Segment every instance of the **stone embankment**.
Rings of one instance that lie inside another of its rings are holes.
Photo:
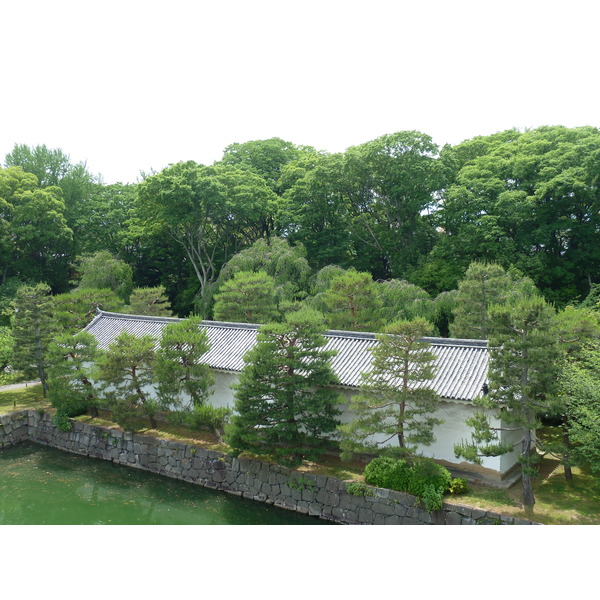
[[[28,441],[50,446],[66,451],[101,459],[167,476],[324,519],[345,524],[391,524],[406,525],[429,524],[463,525],[484,524],[532,524],[527,521],[445,502],[441,510],[429,513],[410,495],[386,489],[363,486],[359,490],[368,495],[356,495],[348,491],[348,483],[332,477],[306,474],[273,464],[241,458],[233,458],[225,454],[173,441],[73,421],[73,429],[68,432],[60,431],[53,423],[50,415],[31,410],[17,412],[0,417],[0,448]]]

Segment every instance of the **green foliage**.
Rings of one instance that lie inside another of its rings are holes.
[[[452,477],[449,471],[444,467],[426,459],[418,459],[411,462],[382,456],[376,458],[369,462],[364,471],[365,483],[378,487],[382,487],[408,493],[420,498],[428,511],[441,509],[444,494],[450,491],[452,483]]]
[[[41,381],[45,396],[48,390],[47,377],[47,351],[54,334],[56,325],[52,320],[53,304],[49,286],[45,284],[38,284],[34,286],[23,286],[18,289],[14,302],[13,330],[14,346],[12,366],[23,373],[27,377],[37,377]]]
[[[126,429],[134,429],[136,425],[136,419],[140,414],[144,414],[148,417],[151,428],[156,428],[155,414],[158,408],[158,402],[152,398],[149,388],[153,381],[153,371],[155,360],[154,348],[156,340],[151,336],[136,337],[124,331],[118,336],[105,353],[99,356],[93,378],[98,382],[102,395],[102,400],[107,403],[112,412],[113,418]]]
[[[426,384],[434,378],[435,355],[429,350],[429,344],[422,339],[431,329],[432,325],[423,319],[411,321],[402,321],[391,324],[385,329],[385,333],[377,336],[378,344],[372,348],[371,370],[361,375],[361,392],[351,398],[350,407],[355,416],[352,422],[340,426],[341,446],[344,459],[355,452],[378,451],[392,440],[401,449],[409,454],[415,453],[419,445],[429,445],[435,440],[434,427],[443,422],[432,415],[437,409],[437,394]]]
[[[519,457],[521,467],[524,505],[531,506],[535,503],[531,478],[536,473],[537,455],[533,446],[533,433],[538,426],[540,414],[554,413],[557,400],[557,387],[561,353],[554,328],[555,320],[554,310],[539,295],[528,298],[520,298],[502,305],[492,305],[489,310],[490,322],[490,396],[495,404],[494,416],[501,422],[501,427],[513,427],[521,433],[521,446]],[[455,456],[478,462],[481,456],[492,456],[506,453],[513,448],[498,438],[498,427],[492,427],[488,420],[488,414],[485,410],[476,412],[469,422],[474,428],[473,440],[455,447]],[[491,401],[480,400],[481,404],[488,403],[483,409],[492,407]]]
[[[492,304],[500,305],[520,297],[530,296],[537,293],[532,282],[513,269],[506,272],[500,265],[472,262],[463,279],[459,282],[458,291],[455,298],[454,319],[449,328],[451,337],[462,338],[487,339],[489,328],[489,321],[488,310]]]
[[[78,287],[82,289],[92,288],[95,289],[109,289],[115,292],[118,297],[124,302],[128,302],[133,286],[132,280],[133,274],[132,268],[125,262],[113,256],[107,251],[100,251],[90,255],[81,257],[79,263],[79,273],[80,277]]]
[[[600,473],[600,348],[595,345],[580,353],[579,360],[570,360],[565,366],[561,375],[560,384],[560,395],[564,408],[564,417],[562,426],[563,438],[559,451],[564,461],[586,466],[595,474]],[[565,448],[564,441],[568,442]]]
[[[48,374],[48,398],[57,411],[70,417],[76,416],[84,413],[89,409],[95,410],[98,404],[97,393],[92,378],[93,363],[98,354],[96,338],[83,330],[76,335],[64,334],[58,335],[48,348],[48,361],[49,365]]]
[[[72,421],[67,413],[61,411],[57,411],[52,420],[53,424],[61,431],[65,432],[72,431],[73,427]]]
[[[206,429],[219,434],[223,432],[233,413],[232,410],[226,407],[215,407],[209,404],[201,404],[193,407],[191,411],[185,413],[185,422],[195,429],[202,430]]]
[[[66,286],[70,244],[73,238],[73,233],[64,216],[66,209],[61,190],[56,187],[39,188],[35,176],[25,172],[19,167],[11,167],[7,169],[0,169],[0,272],[3,278],[14,277],[24,281],[49,281],[57,288]]]
[[[164,327],[156,357],[154,374],[157,385],[158,402],[162,409],[175,412],[181,420],[200,424],[203,419],[219,421],[219,411],[211,417],[210,409],[204,409],[214,377],[208,366],[203,360],[204,355],[210,350],[210,345],[206,331],[200,327],[202,321],[198,316],[173,323]],[[223,419],[227,416],[222,414]]]
[[[326,342],[323,335],[324,327],[322,316],[308,309],[304,308],[288,314],[284,323],[267,325],[260,328],[256,346],[245,356],[245,365],[235,390],[235,413],[228,435],[228,441],[234,450],[273,455],[284,464],[297,465],[304,459],[317,456],[328,442],[327,436],[334,434],[337,425],[339,394],[331,387],[338,382],[331,369],[330,360],[334,353],[322,350]]]
[[[285,239],[274,237],[267,239],[259,239],[251,246],[237,253],[223,268],[219,276],[221,286],[241,272],[265,272],[272,280],[276,297],[278,302],[294,300],[305,295],[311,270],[306,257],[307,253],[304,247],[300,244],[293,246]]]
[[[237,271],[234,276],[222,285],[219,292],[215,295],[214,316],[215,320],[253,323],[266,323],[277,320],[278,314],[274,280],[264,271],[255,272],[245,271]]]
[[[326,308],[325,317],[330,328],[335,329],[353,331],[379,331],[380,325],[380,317],[381,301],[378,294],[377,286],[369,273],[361,273],[352,269],[332,279],[328,288],[322,296],[322,301]]]
[[[469,487],[466,480],[461,478],[452,478],[448,491],[452,495],[463,495],[469,493]]]
[[[171,317],[172,315],[169,301],[166,295],[166,291],[163,285],[155,287],[134,288],[129,298],[129,305],[126,310],[131,314],[138,315],[161,316]]]
[[[374,490],[363,482],[351,482],[346,484],[346,491],[350,494],[355,496],[364,497],[373,497],[377,495]]]
[[[54,311],[53,316],[57,326],[60,330],[74,334],[85,328],[93,319],[98,309],[110,312],[118,312],[123,310],[124,304],[114,291],[109,289],[79,288],[67,293],[54,295]]]
[[[11,328],[8,327],[0,326],[0,373],[5,371],[6,368],[11,365],[14,345],[14,341]]]

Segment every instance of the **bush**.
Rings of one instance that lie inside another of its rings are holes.
[[[214,432],[222,432],[233,410],[223,407],[214,407],[209,404],[204,404],[195,407],[189,414],[189,420],[190,426],[196,429],[208,429]]]
[[[54,425],[61,431],[66,432],[71,431],[73,427],[72,423],[69,417],[69,415],[62,411],[57,411],[52,420]]]
[[[404,460],[387,457],[379,457],[372,460],[365,468],[364,475],[366,483],[372,485],[409,493],[421,499],[429,512],[441,508],[444,494],[450,491],[452,482],[451,474],[446,468],[428,459],[417,459],[410,463]]]
[[[455,495],[460,495],[468,493],[468,486],[466,480],[459,478],[453,478],[451,482],[449,490],[448,490],[450,494]]]
[[[78,391],[73,389],[63,380],[59,379],[49,381],[48,398],[53,407],[57,409],[57,413],[63,413],[68,417],[74,417],[86,413],[90,405],[90,401]]]

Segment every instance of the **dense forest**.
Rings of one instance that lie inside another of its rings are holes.
[[[585,301],[600,280],[600,130],[593,127],[569,128],[554,126],[525,131],[510,130],[440,148],[425,134],[409,130],[387,135],[333,155],[276,138],[232,144],[225,149],[221,160],[209,166],[183,161],[156,173],[141,174],[138,184],[105,184],[82,164],[73,164],[63,150],[16,145],[0,171],[0,302],[6,315],[19,284],[46,282],[56,297],[82,289],[111,289],[130,313],[135,309],[134,297],[147,306],[169,307],[175,315],[257,322],[277,319],[292,305],[306,303],[330,315],[329,326],[377,331],[394,318],[426,317],[446,336],[457,305],[458,287],[472,264],[496,265],[514,286],[530,284],[558,308]],[[103,309],[117,309],[120,305],[114,298],[104,300]]]

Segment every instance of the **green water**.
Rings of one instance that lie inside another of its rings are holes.
[[[136,525],[215,525],[234,524],[315,525],[328,523],[318,519],[187,483],[105,461],[76,455],[39,445],[25,443],[0,451],[0,524],[27,525],[89,525],[93,524]]]

